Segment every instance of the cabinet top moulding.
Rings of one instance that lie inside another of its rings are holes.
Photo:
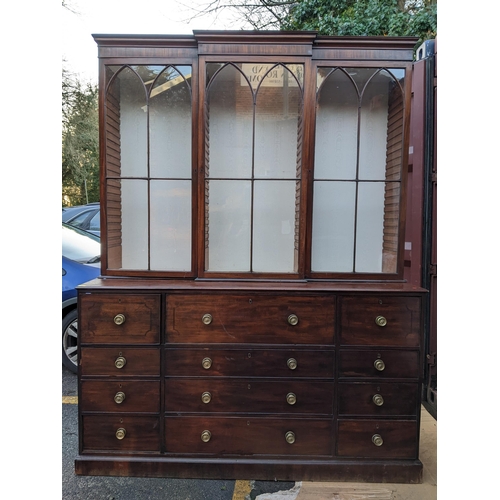
[[[356,37],[322,36],[313,31],[296,31],[194,30],[192,35],[158,34],[92,34],[99,47],[99,57],[127,56],[121,49],[170,49],[179,48],[196,49],[198,54],[275,54],[278,47],[287,47],[286,55],[312,55],[314,59],[386,60],[413,61],[413,49],[419,38],[414,37],[394,37],[376,36]],[[149,54],[161,56],[161,51],[157,54]]]

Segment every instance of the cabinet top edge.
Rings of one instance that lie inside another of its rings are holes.
[[[223,291],[248,292],[256,291],[261,292],[334,292],[351,293],[349,292],[411,293],[419,294],[427,293],[427,290],[407,283],[359,282],[281,282],[216,281],[200,280],[178,280],[115,278],[97,278],[77,287],[78,291],[103,290],[127,290],[174,291],[181,290],[197,292]]]
[[[100,46],[161,46],[166,47],[179,45],[195,47],[199,44],[236,44],[240,43],[285,45],[294,44],[305,44],[316,47],[325,48],[333,48],[366,49],[381,48],[393,50],[412,50],[418,41],[418,37],[365,36],[330,36],[320,35],[315,31],[233,30],[193,30],[193,34],[115,34],[109,33],[91,34],[95,41]]]

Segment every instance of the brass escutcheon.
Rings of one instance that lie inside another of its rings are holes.
[[[382,437],[378,434],[374,434],[372,437],[372,442],[376,445],[374,446],[378,446],[378,447],[383,445],[383,441]]]
[[[122,325],[125,321],[125,316],[122,314],[117,314],[114,318],[114,323],[117,325]]]
[[[387,319],[383,316],[377,316],[375,320],[375,322],[378,326],[383,327],[387,325]]]
[[[120,391],[115,394],[114,399],[115,403],[120,404],[125,400],[125,395],[124,393]]]
[[[292,444],[295,442],[295,435],[293,431],[288,431],[287,433],[286,431],[285,438],[287,443]]]
[[[211,358],[207,357],[202,360],[202,366],[203,368],[208,370],[211,366],[212,365],[212,361]]]
[[[292,358],[291,358],[287,360],[287,365],[290,370],[294,370],[296,369],[298,364],[297,363],[296,359]]]
[[[373,403],[378,406],[382,406],[384,403],[384,401],[383,397],[379,394],[374,394],[372,398]]]
[[[126,430],[123,428],[118,428],[115,434],[117,439],[120,440],[124,439],[124,438],[126,434]]]
[[[207,442],[209,442],[211,438],[211,432],[208,430],[204,430],[201,435],[201,440],[206,443]]]
[[[126,365],[126,360],[123,356],[119,356],[115,361],[115,364],[116,368],[121,369]]]
[[[288,393],[286,397],[287,402],[289,405],[293,405],[296,403],[297,399],[296,395],[293,393]]]
[[[211,393],[209,392],[203,392],[201,398],[203,403],[207,404],[208,403],[211,401]]]
[[[211,323],[213,319],[211,314],[204,314],[202,318],[202,322],[206,325],[212,324]]]
[[[383,371],[385,368],[385,364],[382,359],[378,359],[374,361],[374,365],[375,369],[379,371]]]
[[[298,316],[294,314],[290,314],[287,319],[289,324],[293,326],[297,325],[299,321]]]

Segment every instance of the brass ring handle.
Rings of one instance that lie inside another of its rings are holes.
[[[384,403],[384,401],[383,397],[379,394],[374,394],[372,398],[373,403],[378,406],[382,406]]]
[[[201,435],[201,440],[206,443],[210,441],[211,437],[211,432],[208,430],[204,430]]]
[[[382,359],[378,359],[374,361],[374,365],[375,369],[379,371],[383,371],[385,368],[385,364]]]
[[[290,314],[287,319],[288,323],[293,326],[297,325],[299,321],[298,316],[294,314]]]
[[[297,402],[297,398],[295,394],[293,393],[288,393],[286,397],[287,402],[289,405],[293,405]]]
[[[126,358],[122,357],[124,356],[119,356],[115,361],[115,365],[117,369],[122,369],[126,364]]]
[[[115,394],[114,399],[115,403],[120,404],[125,400],[125,394],[122,392],[120,391]]]
[[[120,440],[124,439],[124,438],[126,435],[126,430],[123,428],[118,428],[115,434],[117,439]]]
[[[211,400],[211,393],[209,392],[203,392],[201,398],[203,403],[208,404]]]
[[[207,357],[202,360],[202,367],[207,370],[211,367],[212,363],[212,362],[211,358]]]
[[[202,318],[202,322],[206,325],[210,325],[213,319],[213,318],[211,314],[204,314]]]
[[[378,434],[374,434],[372,437],[372,441],[375,445],[379,447],[383,445],[383,441],[382,437]]]
[[[387,319],[383,316],[377,316],[375,320],[375,322],[378,326],[383,327],[387,325]]]
[[[123,314],[117,314],[114,318],[114,320],[113,320],[116,325],[122,325],[125,321],[126,318],[125,317]]]
[[[294,370],[297,368],[298,364],[296,360],[297,359],[291,358],[287,360],[287,365],[290,370]]]
[[[295,433],[292,431],[288,431],[287,433],[286,431],[285,438],[287,443],[292,444],[295,442]]]

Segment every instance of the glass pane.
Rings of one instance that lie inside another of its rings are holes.
[[[297,144],[303,144],[300,135],[301,111],[301,93],[296,81],[291,73],[280,64],[269,71],[263,79],[257,93],[256,103],[254,178],[286,178],[290,179],[300,177],[300,166],[301,150],[297,151]]]
[[[208,219],[206,230],[205,241],[208,246],[208,252],[206,258],[206,271],[250,271],[250,258],[251,194],[251,181],[214,181],[207,181]]]
[[[393,178],[399,179],[401,170],[403,131],[403,96],[399,85],[388,71],[383,70],[378,73],[367,83],[362,96],[360,126],[359,179],[386,180],[387,171],[391,171],[389,175]]]
[[[106,98],[106,135],[107,143],[106,152],[107,174],[124,177],[147,177],[147,110],[146,91],[143,83],[138,76],[128,67],[119,72],[108,90]]]
[[[311,267],[313,272],[353,272],[353,264],[355,206],[356,182],[328,182],[316,181],[314,185],[312,239],[312,256]]]
[[[253,272],[279,272],[288,273],[297,272],[297,253],[295,247],[295,239],[296,235],[295,218],[296,211],[295,198],[297,183],[293,181],[256,181],[254,185],[253,258]]]
[[[214,78],[210,85],[208,92],[208,124],[206,128],[206,146],[208,155],[205,176],[213,178],[250,178],[252,171],[253,110],[253,97],[251,89],[246,81],[241,81],[242,73],[232,65],[226,65]],[[212,64],[207,64],[208,73],[215,71]]]
[[[150,115],[149,119],[150,135],[150,177],[185,178],[189,179],[191,175],[191,97],[189,88],[186,79],[175,69],[169,66],[156,80],[150,94]]]
[[[89,230],[94,231],[100,231],[100,211],[98,211],[92,218],[89,223]]]
[[[160,181],[150,181],[151,198],[150,219],[151,224],[150,249],[151,270],[191,271],[191,181]]]
[[[321,87],[318,102],[316,124],[316,139],[314,175],[315,179],[356,179],[357,148],[358,95],[354,84],[347,74],[340,70],[334,70],[328,77]]]
[[[148,269],[148,185],[147,181],[139,180],[121,180],[121,235],[122,257],[122,268],[127,269]]]
[[[383,237],[384,225],[384,199],[385,183],[381,182],[361,182],[358,187],[357,229],[356,234],[356,255],[355,272],[371,272],[378,273],[382,272]]]

